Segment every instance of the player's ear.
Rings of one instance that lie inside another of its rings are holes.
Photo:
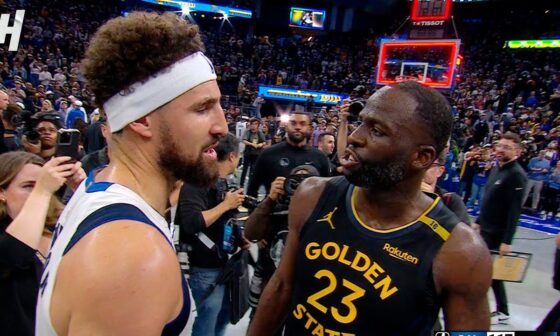
[[[412,159],[412,165],[415,169],[420,170],[427,170],[436,159],[437,158],[436,153],[434,146],[430,145],[419,145]]]

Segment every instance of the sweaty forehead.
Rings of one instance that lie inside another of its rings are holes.
[[[394,88],[388,87],[384,87],[378,91],[368,99],[367,104],[377,108],[381,108],[395,110],[405,111],[411,113],[416,109],[417,103],[413,97],[407,93],[401,90]]]

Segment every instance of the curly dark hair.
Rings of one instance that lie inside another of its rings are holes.
[[[204,46],[199,34],[198,26],[190,24],[173,13],[160,14],[144,12],[132,12],[126,17],[120,17],[109,20],[94,35],[87,50],[83,64],[83,72],[96,98],[97,105],[102,106],[114,95],[126,89],[136,82],[143,81],[154,75],[179,60],[198,51],[204,51]]]

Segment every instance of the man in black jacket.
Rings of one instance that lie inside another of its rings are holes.
[[[314,166],[321,177],[328,177],[330,169],[328,158],[325,154],[308,144],[308,140],[311,130],[311,118],[306,112],[293,112],[286,126],[287,137],[285,141],[264,150],[257,160],[254,174],[249,182],[248,195],[256,197],[261,186],[265,187],[268,196],[251,215],[252,219],[248,219],[246,223],[246,237],[251,240],[260,240],[259,257],[251,285],[251,305],[256,307],[262,290],[276,269],[275,262],[270,255],[272,250],[277,263],[282,252],[270,247],[284,246],[277,241],[283,240],[288,227],[288,220],[287,211],[276,211],[280,195],[283,191],[274,190],[282,186],[285,178],[289,176],[291,171],[298,166]]]
[[[229,306],[224,302],[227,298],[225,285],[216,283],[228,259],[228,253],[232,252],[228,247],[229,239],[225,236],[232,233],[228,228],[237,208],[242,204],[244,197],[241,189],[230,191],[217,186],[223,184],[227,176],[233,173],[239,162],[239,141],[233,134],[228,134],[215,148],[218,162],[219,180],[214,187],[201,187],[185,183],[180,192],[177,213],[174,223],[180,226],[180,242],[189,245],[188,253],[191,270],[189,283],[197,306],[197,316],[194,323],[192,335],[223,335],[226,327],[229,322]]]
[[[500,165],[493,168],[487,182],[480,213],[473,226],[474,230],[479,230],[490,250],[498,250],[501,256],[511,252],[511,245],[521,213],[524,193],[527,183],[526,173],[516,160],[520,153],[520,137],[516,134],[507,131],[495,146],[495,153]],[[509,315],[506,292],[503,281],[493,280],[492,287],[496,301],[497,309],[492,315],[492,324],[505,324],[509,319]]]

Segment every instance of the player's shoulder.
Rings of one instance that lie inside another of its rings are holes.
[[[309,177],[302,181],[298,187],[296,191],[296,195],[303,197],[319,198],[324,190],[327,186],[329,182],[335,178],[331,177]]]
[[[162,272],[166,274],[179,272],[177,261],[173,248],[165,236],[155,226],[132,220],[117,220],[103,225],[96,228],[80,239],[64,257],[62,263],[68,266],[67,270],[71,272],[78,269],[82,276],[93,280],[101,287],[114,285],[120,283],[124,284],[139,281],[148,281],[152,278],[158,278]],[[62,272],[65,267],[61,267]]]
[[[105,315],[98,315],[99,307],[108,307],[119,312],[122,316],[130,316],[141,307],[141,311],[152,316],[153,320],[163,324],[173,318],[182,300],[181,272],[173,249],[165,237],[154,227],[143,223],[130,220],[120,220],[105,224],[95,229],[82,238],[64,257],[59,265],[53,297],[53,301],[66,306],[63,310],[70,311],[77,316],[95,316],[98,324],[107,326],[113,323],[116,315],[109,312]]]
[[[447,241],[443,244],[434,261],[434,275],[436,282],[440,288],[452,288],[457,289],[463,287],[467,290],[470,285],[477,283],[485,283],[490,281],[491,277],[491,257],[487,246],[481,236],[464,223],[459,223],[453,229]]]

